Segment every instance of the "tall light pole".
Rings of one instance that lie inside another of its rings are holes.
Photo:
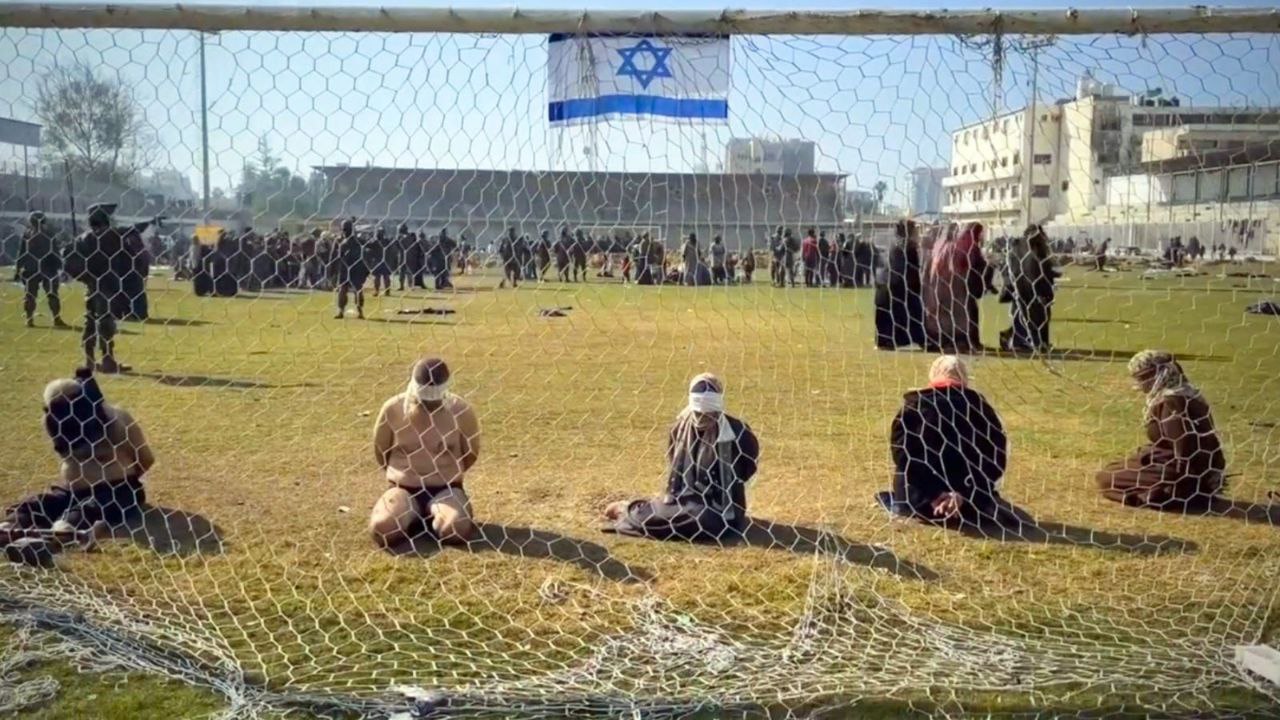
[[[1023,188],[1025,213],[1024,226],[1032,223],[1032,196],[1035,148],[1035,131],[1037,115],[1038,61],[1039,50],[1052,45],[1057,39],[1053,36],[1033,37],[1020,40],[1019,47],[1030,55],[1032,63],[1031,91],[1026,122],[1026,143],[1023,155]]]
[[[210,211],[210,190],[209,157],[208,124],[208,109],[205,52],[205,32],[199,31],[199,58],[200,80],[202,141],[202,186],[204,219],[207,221]]]

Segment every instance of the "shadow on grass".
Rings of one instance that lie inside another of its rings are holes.
[[[242,300],[256,300],[281,301],[293,299],[292,295],[273,294],[261,293],[251,293],[241,292],[229,297],[229,299]],[[220,296],[209,296],[215,298]]]
[[[612,556],[605,547],[596,543],[545,530],[493,523],[476,523],[476,536],[464,544],[448,544],[475,553],[492,551],[522,559],[550,559],[575,566],[587,572],[615,582],[647,582],[652,579],[651,573],[631,567]],[[387,550],[394,555],[412,555],[420,557],[429,557],[441,551],[445,546],[429,533],[421,533],[410,541],[401,543]]]
[[[1129,320],[1121,319],[1087,318],[1054,317],[1052,323],[1093,324],[1127,324],[1131,325],[1135,323]]]
[[[180,327],[200,327],[215,324],[209,321],[191,319],[175,318],[164,318],[150,317],[142,323],[148,325],[154,325]]]
[[[1001,519],[977,524],[967,521],[925,522],[957,531],[968,537],[1006,542],[1051,545],[1067,545],[1125,552],[1142,555],[1195,553],[1199,548],[1195,542],[1163,535],[1115,533],[1056,522],[1047,522],[1036,519],[1028,512],[1011,504],[1006,504],[1000,513]]]
[[[221,554],[224,549],[222,532],[212,521],[201,515],[167,507],[147,505],[140,516],[131,518],[123,524],[111,528],[111,538],[131,541],[137,545],[163,555]]]
[[[139,335],[139,333],[121,326],[124,323],[134,323],[139,321],[125,320],[118,321],[116,335],[134,336]],[[58,330],[67,331],[83,332],[84,328],[82,325],[74,324],[69,324],[63,327],[53,328]]]
[[[1171,505],[1166,507],[1150,506],[1138,506],[1134,509],[1150,510],[1165,514],[1192,517],[1225,518],[1256,524],[1260,524],[1276,527],[1280,526],[1280,505],[1272,503],[1266,504],[1253,503],[1218,497],[1202,503],[1187,505]]]
[[[222,378],[199,375],[178,375],[162,373],[148,373],[129,371],[121,374],[126,377],[149,379],[163,385],[174,387],[190,387],[220,389],[281,389],[313,387],[313,383],[306,382],[285,384],[275,384],[252,380],[241,380],[230,378]]]
[[[1007,350],[989,347],[976,354],[981,356],[1011,359],[1042,359],[1062,361],[1126,362],[1136,354],[1139,350],[1080,349],[1055,347],[1046,353],[1037,351]],[[1177,352],[1177,356],[1180,361],[1197,361],[1228,362],[1234,359],[1228,356],[1199,354],[1188,352]]]
[[[749,518],[747,528],[742,537],[741,544],[762,549],[785,551],[803,555],[820,554],[838,557],[846,563],[887,571],[904,578],[930,581],[939,577],[936,572],[923,565],[902,559],[890,551],[882,547],[853,542],[831,531],[808,527],[783,524],[764,519]]]
[[[428,319],[424,316],[412,316],[405,318],[377,318],[371,317],[365,319],[365,322],[402,325],[424,325],[455,326],[460,323],[434,319]]]

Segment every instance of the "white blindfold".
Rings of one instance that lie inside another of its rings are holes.
[[[415,383],[414,393],[418,400],[425,402],[443,401],[449,394],[447,383],[432,385],[421,385]]]
[[[695,393],[695,392],[688,395],[688,408],[694,412],[705,413],[723,413],[725,409],[724,393],[708,392]]]

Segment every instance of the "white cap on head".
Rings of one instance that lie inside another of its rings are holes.
[[[935,359],[929,368],[929,379],[931,383],[948,381],[967,386],[969,380],[968,368],[962,359],[955,355],[942,355]]]
[[[73,399],[84,391],[80,383],[73,379],[67,378],[61,378],[49,382],[45,387],[43,394],[43,404],[47,407],[55,401],[59,399]]]

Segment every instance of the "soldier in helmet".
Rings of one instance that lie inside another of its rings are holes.
[[[68,327],[60,317],[59,278],[62,268],[62,259],[53,236],[46,228],[46,218],[42,212],[32,212],[28,219],[28,228],[22,239],[17,265],[19,279],[24,288],[23,306],[27,327],[34,327],[34,314],[40,289],[44,290],[55,327],[63,328]]]
[[[349,295],[353,294],[358,318],[363,319],[364,298],[363,287],[368,278],[369,272],[364,244],[355,231],[353,219],[344,220],[341,227],[342,237],[335,253],[335,262],[337,266],[337,312],[335,319],[344,319]]]
[[[86,285],[86,313],[82,340],[87,368],[94,368],[96,349],[102,352],[102,362],[95,365],[100,372],[113,373],[129,369],[118,363],[115,357],[114,339],[116,332],[116,319],[111,313],[112,300],[122,292],[122,280],[133,268],[133,258],[126,252],[122,233],[111,224],[116,204],[95,204],[88,208],[89,230],[78,237],[66,259],[66,270],[70,276]]]

